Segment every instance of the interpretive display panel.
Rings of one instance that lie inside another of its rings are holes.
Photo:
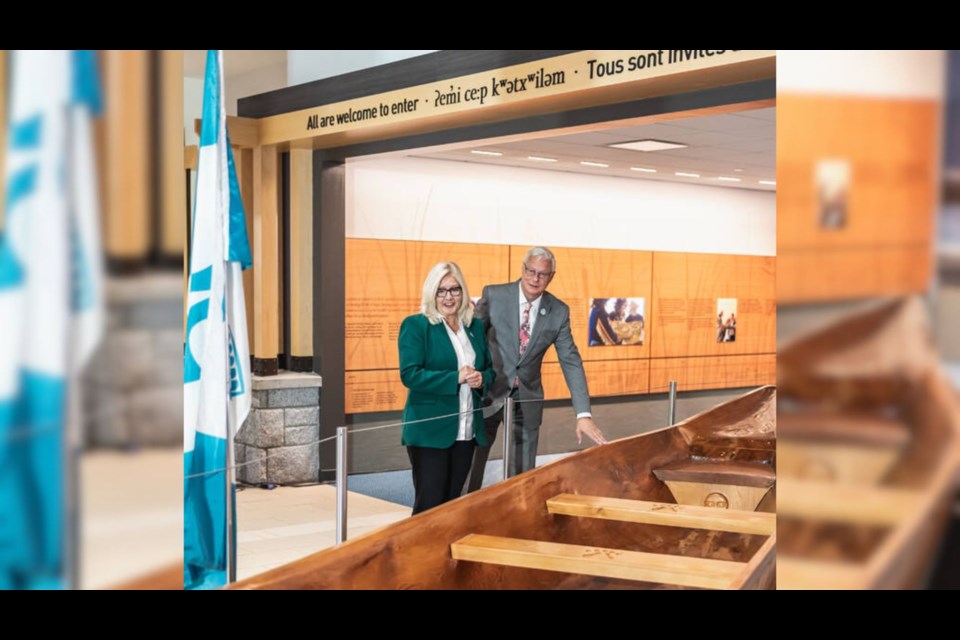
[[[570,328],[584,363],[592,397],[607,397],[666,392],[670,380],[676,380],[684,390],[756,386],[775,383],[775,257],[569,248],[553,248],[559,267],[547,290],[570,306]],[[463,270],[472,301],[477,302],[485,285],[518,280],[527,247],[417,241],[346,239],[346,361],[345,402],[347,414],[402,410],[407,394],[399,378],[397,336],[403,318],[419,311],[423,280],[430,269],[440,261],[455,261]],[[553,348],[544,356],[543,383],[547,400],[570,397]]]

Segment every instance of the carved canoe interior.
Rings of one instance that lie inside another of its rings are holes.
[[[957,408],[952,390],[942,373],[930,336],[923,304],[915,298],[890,302],[866,313],[860,313],[780,350],[778,357],[778,386],[780,394],[778,512],[778,586],[782,588],[897,588],[920,587],[945,526],[957,468]]]
[[[768,588],[773,587],[775,550],[775,499],[774,495],[776,389],[767,386],[694,417],[677,426],[583,451],[333,548],[238,583],[234,588],[255,589],[624,589],[673,588]],[[680,504],[661,474],[682,485],[701,485],[699,491],[687,491],[697,502]],[[756,498],[756,510],[734,509],[730,504],[740,499],[739,492]]]

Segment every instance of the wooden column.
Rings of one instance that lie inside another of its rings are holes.
[[[196,171],[197,167],[199,148],[195,145],[183,147],[183,168],[184,173],[187,171]],[[186,200],[183,197],[180,199]]]
[[[149,95],[150,61],[149,51],[141,50],[109,50],[104,52],[105,83],[106,172],[105,209],[105,247],[108,260],[115,268],[126,269],[140,267],[147,256],[149,248],[150,224],[150,162],[153,155],[145,151],[151,149]]]
[[[336,428],[345,425],[345,279],[344,275],[345,253],[345,165],[340,162],[320,162],[315,154],[313,165],[313,220],[314,224],[313,251],[318,258],[315,262],[313,307],[314,311],[314,344],[315,348],[314,371],[322,375],[320,438],[336,435]],[[335,472],[329,470],[335,469],[335,447],[320,447],[320,481],[332,480]]]
[[[160,54],[160,119],[158,124],[160,129],[160,225],[158,243],[160,258],[174,265],[180,261],[185,250],[186,227],[185,172],[181,159],[184,142],[183,127],[183,50],[162,50]]]
[[[277,147],[273,145],[255,147],[253,151],[253,294],[254,302],[253,315],[257,317],[253,342],[253,374],[258,375],[276,375],[278,368],[279,320],[279,298],[278,227],[279,217],[278,182],[279,176]]]
[[[184,147],[183,154],[184,192],[184,214],[185,240],[183,256],[184,289],[183,326],[186,331],[186,320],[188,309],[187,301],[188,297],[188,282],[191,239],[188,234],[191,228],[193,213],[192,203],[195,197],[192,191],[194,187],[193,172],[197,169],[199,146],[193,145]],[[188,186],[191,191],[187,192]]]
[[[313,371],[313,155],[313,151],[304,149],[290,149],[290,253],[289,257],[290,265],[290,343],[289,368],[294,371]]]

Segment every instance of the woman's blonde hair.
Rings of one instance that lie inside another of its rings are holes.
[[[471,325],[473,317],[473,308],[466,283],[459,267],[453,262],[441,262],[431,269],[427,276],[422,289],[421,311],[428,319],[431,324],[438,324],[444,319],[437,306],[437,292],[443,279],[449,275],[453,276],[462,290],[459,307],[457,313],[460,321],[466,328]]]

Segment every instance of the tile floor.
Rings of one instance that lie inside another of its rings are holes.
[[[85,454],[81,464],[81,495],[83,516],[81,530],[81,587],[88,589],[112,588],[182,563],[182,475],[183,453],[179,448],[134,452],[98,451]],[[335,490],[333,486],[316,485],[300,487],[281,487],[271,491],[245,487],[237,492],[238,546],[238,579],[245,578],[292,561],[333,545],[335,541]],[[351,492],[348,502],[348,538],[354,538],[409,516],[410,508]]]
[[[282,487],[272,490],[245,488],[237,494],[238,553],[237,568],[238,579],[243,579],[298,559],[334,545],[335,541],[336,497],[335,487],[326,485],[312,485],[300,487]],[[350,493],[348,499],[348,540],[409,517],[410,508],[355,493]]]
[[[182,448],[127,452],[108,450],[88,452],[83,455],[80,468],[81,478],[80,488],[82,521],[80,531],[81,587],[87,589],[110,588],[139,578],[182,562],[183,542],[183,453]]]

